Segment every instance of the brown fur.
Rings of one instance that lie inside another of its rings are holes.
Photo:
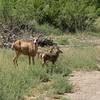
[[[42,55],[46,54],[44,53],[49,53],[53,52],[54,48],[54,46],[51,46],[49,50],[48,51],[46,50],[38,50],[37,55],[38,58],[42,59]]]
[[[57,47],[56,46],[56,51],[54,52],[44,53],[42,56],[43,62],[42,66],[44,66],[45,63],[47,66],[47,61],[51,61],[53,65],[54,63],[55,65],[55,61],[56,62],[58,58],[60,53],[62,53],[62,51]]]
[[[34,58],[36,55],[38,48],[38,44],[36,38],[34,41],[30,40],[24,40],[22,39],[20,40],[15,41],[12,45],[12,49],[15,50],[16,55],[15,56],[13,59],[13,63],[18,65],[17,62],[18,59],[21,54],[26,55],[29,57],[29,66],[31,63],[31,57],[33,61],[33,65],[34,63]],[[33,42],[36,41],[36,43]]]

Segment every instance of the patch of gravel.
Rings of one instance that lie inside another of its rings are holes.
[[[75,72],[77,71],[73,72],[73,74],[71,78],[70,76],[70,81],[73,83],[74,87],[74,92],[72,93],[67,93],[63,96],[66,97],[67,97],[71,99],[72,100],[100,100],[100,71],[93,71],[89,72],[79,71]]]

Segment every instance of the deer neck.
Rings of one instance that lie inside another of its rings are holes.
[[[38,43],[36,43],[35,46],[36,52],[38,49]]]
[[[56,56],[58,59],[59,55],[59,52],[56,52]]]

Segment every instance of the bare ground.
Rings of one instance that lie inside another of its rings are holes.
[[[73,76],[69,78],[71,79],[70,80],[74,85],[74,92],[72,93],[65,94],[64,97],[67,97],[71,99],[72,100],[100,100],[100,71],[96,71],[88,72],[78,71],[80,72],[73,72]]]

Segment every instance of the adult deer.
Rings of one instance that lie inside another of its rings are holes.
[[[31,63],[31,57],[34,65],[34,59],[38,50],[38,40],[41,35],[40,35],[36,38],[34,38],[34,40],[25,39],[27,40],[22,39],[18,40],[17,40],[12,44],[12,48],[15,52],[16,54],[14,58],[13,59],[13,63],[17,65],[18,67],[18,65],[17,61],[19,57],[21,54],[26,55],[29,57],[29,66]]]

